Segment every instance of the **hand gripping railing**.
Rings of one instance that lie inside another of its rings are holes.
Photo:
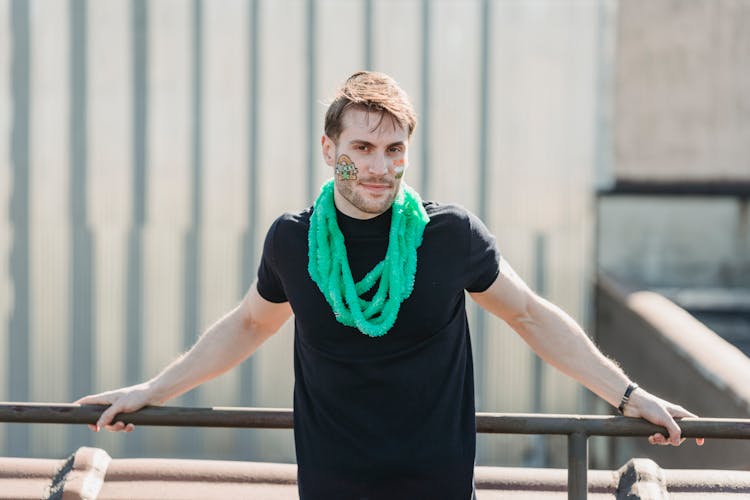
[[[667,433],[665,429],[640,419],[608,416],[476,413],[477,433],[568,435],[568,499],[585,499],[587,494],[588,440],[589,436],[648,436],[657,432]],[[118,416],[118,420],[137,425],[289,429],[293,427],[293,412],[288,409],[231,408],[225,407],[203,408],[168,407],[147,407],[137,412]],[[103,406],[85,406],[63,404],[0,403],[0,422],[38,423],[91,424],[96,422],[103,410]],[[736,419],[687,418],[680,421],[683,437],[750,439],[750,420]]]

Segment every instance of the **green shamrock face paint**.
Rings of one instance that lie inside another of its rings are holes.
[[[343,154],[338,157],[335,169],[339,181],[348,180],[356,180],[357,178],[358,170],[356,166],[350,158],[345,154]]]

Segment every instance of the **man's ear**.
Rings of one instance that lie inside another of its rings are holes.
[[[334,167],[336,160],[335,155],[336,149],[336,145],[333,140],[326,135],[321,136],[321,146],[322,154],[323,158],[327,165]]]

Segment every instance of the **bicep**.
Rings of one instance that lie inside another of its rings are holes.
[[[252,331],[266,337],[270,336],[277,331],[289,318],[292,314],[292,310],[289,302],[275,303],[263,298],[258,291],[256,280],[250,287],[240,305],[240,310],[244,328]]]
[[[471,296],[481,307],[512,325],[528,316],[536,297],[526,283],[519,277],[506,260],[500,258],[500,271],[496,279],[484,292],[470,293]]]

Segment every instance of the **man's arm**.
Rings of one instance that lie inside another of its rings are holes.
[[[604,356],[575,321],[561,309],[532,292],[529,288],[505,261],[501,259],[500,274],[493,284],[484,292],[471,294],[472,298],[482,307],[507,322],[529,345],[542,359],[576,380],[613,406],[618,407],[630,380],[613,361]],[[643,418],[668,430],[669,439],[659,433],[650,437],[649,441],[654,444],[680,444],[680,430],[673,417],[696,417],[681,407],[663,400],[640,388],[633,392],[624,410],[625,415]],[[702,440],[697,440],[698,444],[702,444]]]
[[[278,304],[270,302],[261,297],[254,282],[240,304],[215,323],[203,334],[192,348],[169,365],[157,376],[144,383],[81,398],[75,403],[111,405],[101,416],[96,425],[89,427],[97,431],[103,427],[115,431],[132,431],[134,425],[111,421],[118,414],[136,411],[144,406],[161,404],[227,371],[240,363],[249,356],[266,340],[277,331],[293,313],[288,302]]]

